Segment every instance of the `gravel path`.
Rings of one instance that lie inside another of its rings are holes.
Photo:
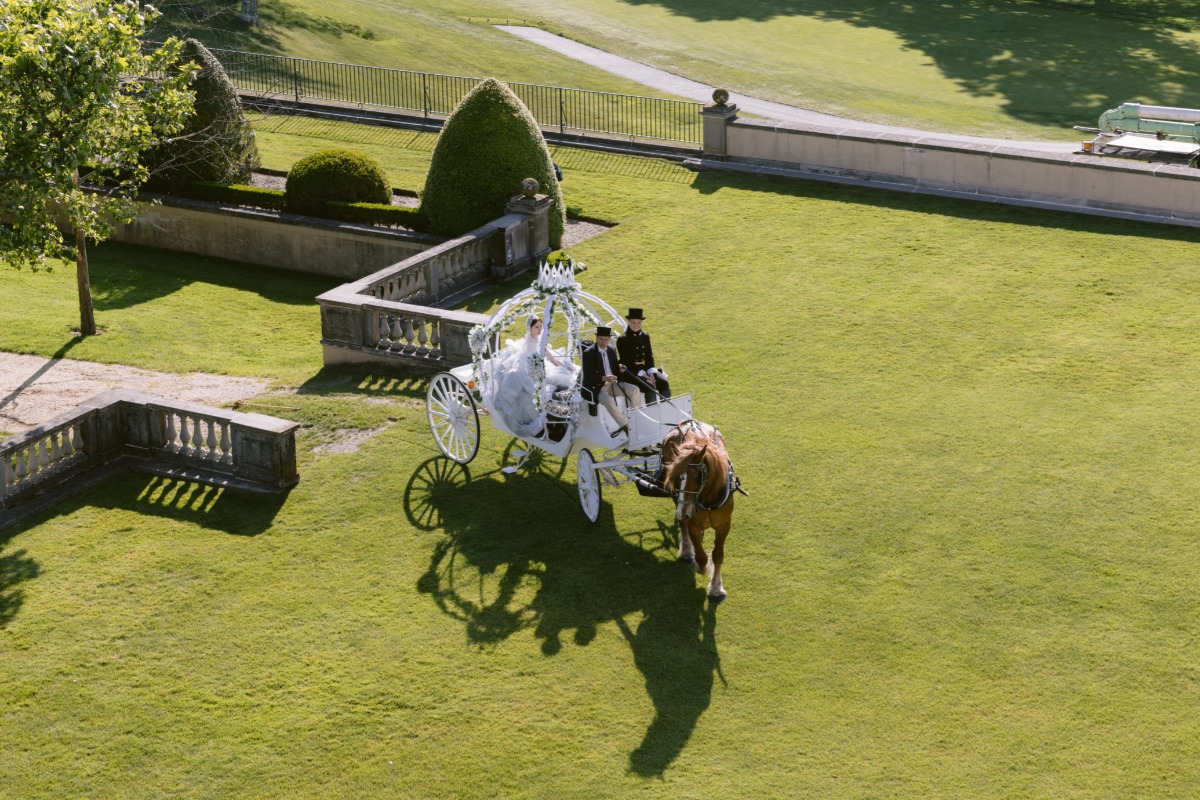
[[[211,375],[202,373],[180,374],[157,372],[130,367],[67,359],[48,359],[38,356],[0,353],[0,433],[7,435],[19,433],[68,411],[81,402],[109,389],[120,388],[146,392],[172,399],[217,406],[248,399],[264,392],[270,382],[262,379]]]

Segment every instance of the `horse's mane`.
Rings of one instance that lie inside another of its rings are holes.
[[[686,432],[682,440],[671,448],[673,452],[666,468],[666,486],[675,486],[688,465],[702,459],[707,468],[707,485],[701,489],[704,500],[714,499],[717,492],[723,488],[728,467],[728,461],[718,440],[693,432]],[[664,445],[664,452],[669,448]]]

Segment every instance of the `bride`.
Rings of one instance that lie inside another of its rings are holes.
[[[534,395],[538,388],[535,374],[544,369],[544,378],[541,388],[545,399],[557,388],[569,388],[573,383],[579,368],[564,356],[546,347],[542,361],[541,343],[543,322],[540,316],[532,313],[526,320],[524,337],[521,342],[508,341],[502,353],[499,368],[499,388],[493,402],[494,410],[499,412],[513,433],[521,437],[536,437],[543,434],[545,415],[534,401]]]

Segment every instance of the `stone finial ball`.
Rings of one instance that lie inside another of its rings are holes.
[[[538,192],[540,188],[539,182],[534,178],[530,177],[523,180],[521,186],[523,195],[527,197],[534,197]]]
[[[715,104],[723,106],[727,104],[730,95],[727,89],[719,88],[714,90],[712,97]]]

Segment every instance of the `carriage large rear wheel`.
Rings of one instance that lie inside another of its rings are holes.
[[[439,449],[444,455],[460,464],[467,464],[475,457],[479,446],[480,430],[478,412],[469,389],[455,376],[442,372],[433,378],[427,391],[427,415],[431,433]]]
[[[601,483],[599,474],[594,465],[595,461],[589,450],[584,449],[579,452],[577,463],[577,481],[581,506],[590,522],[596,522],[599,515],[601,503]]]

